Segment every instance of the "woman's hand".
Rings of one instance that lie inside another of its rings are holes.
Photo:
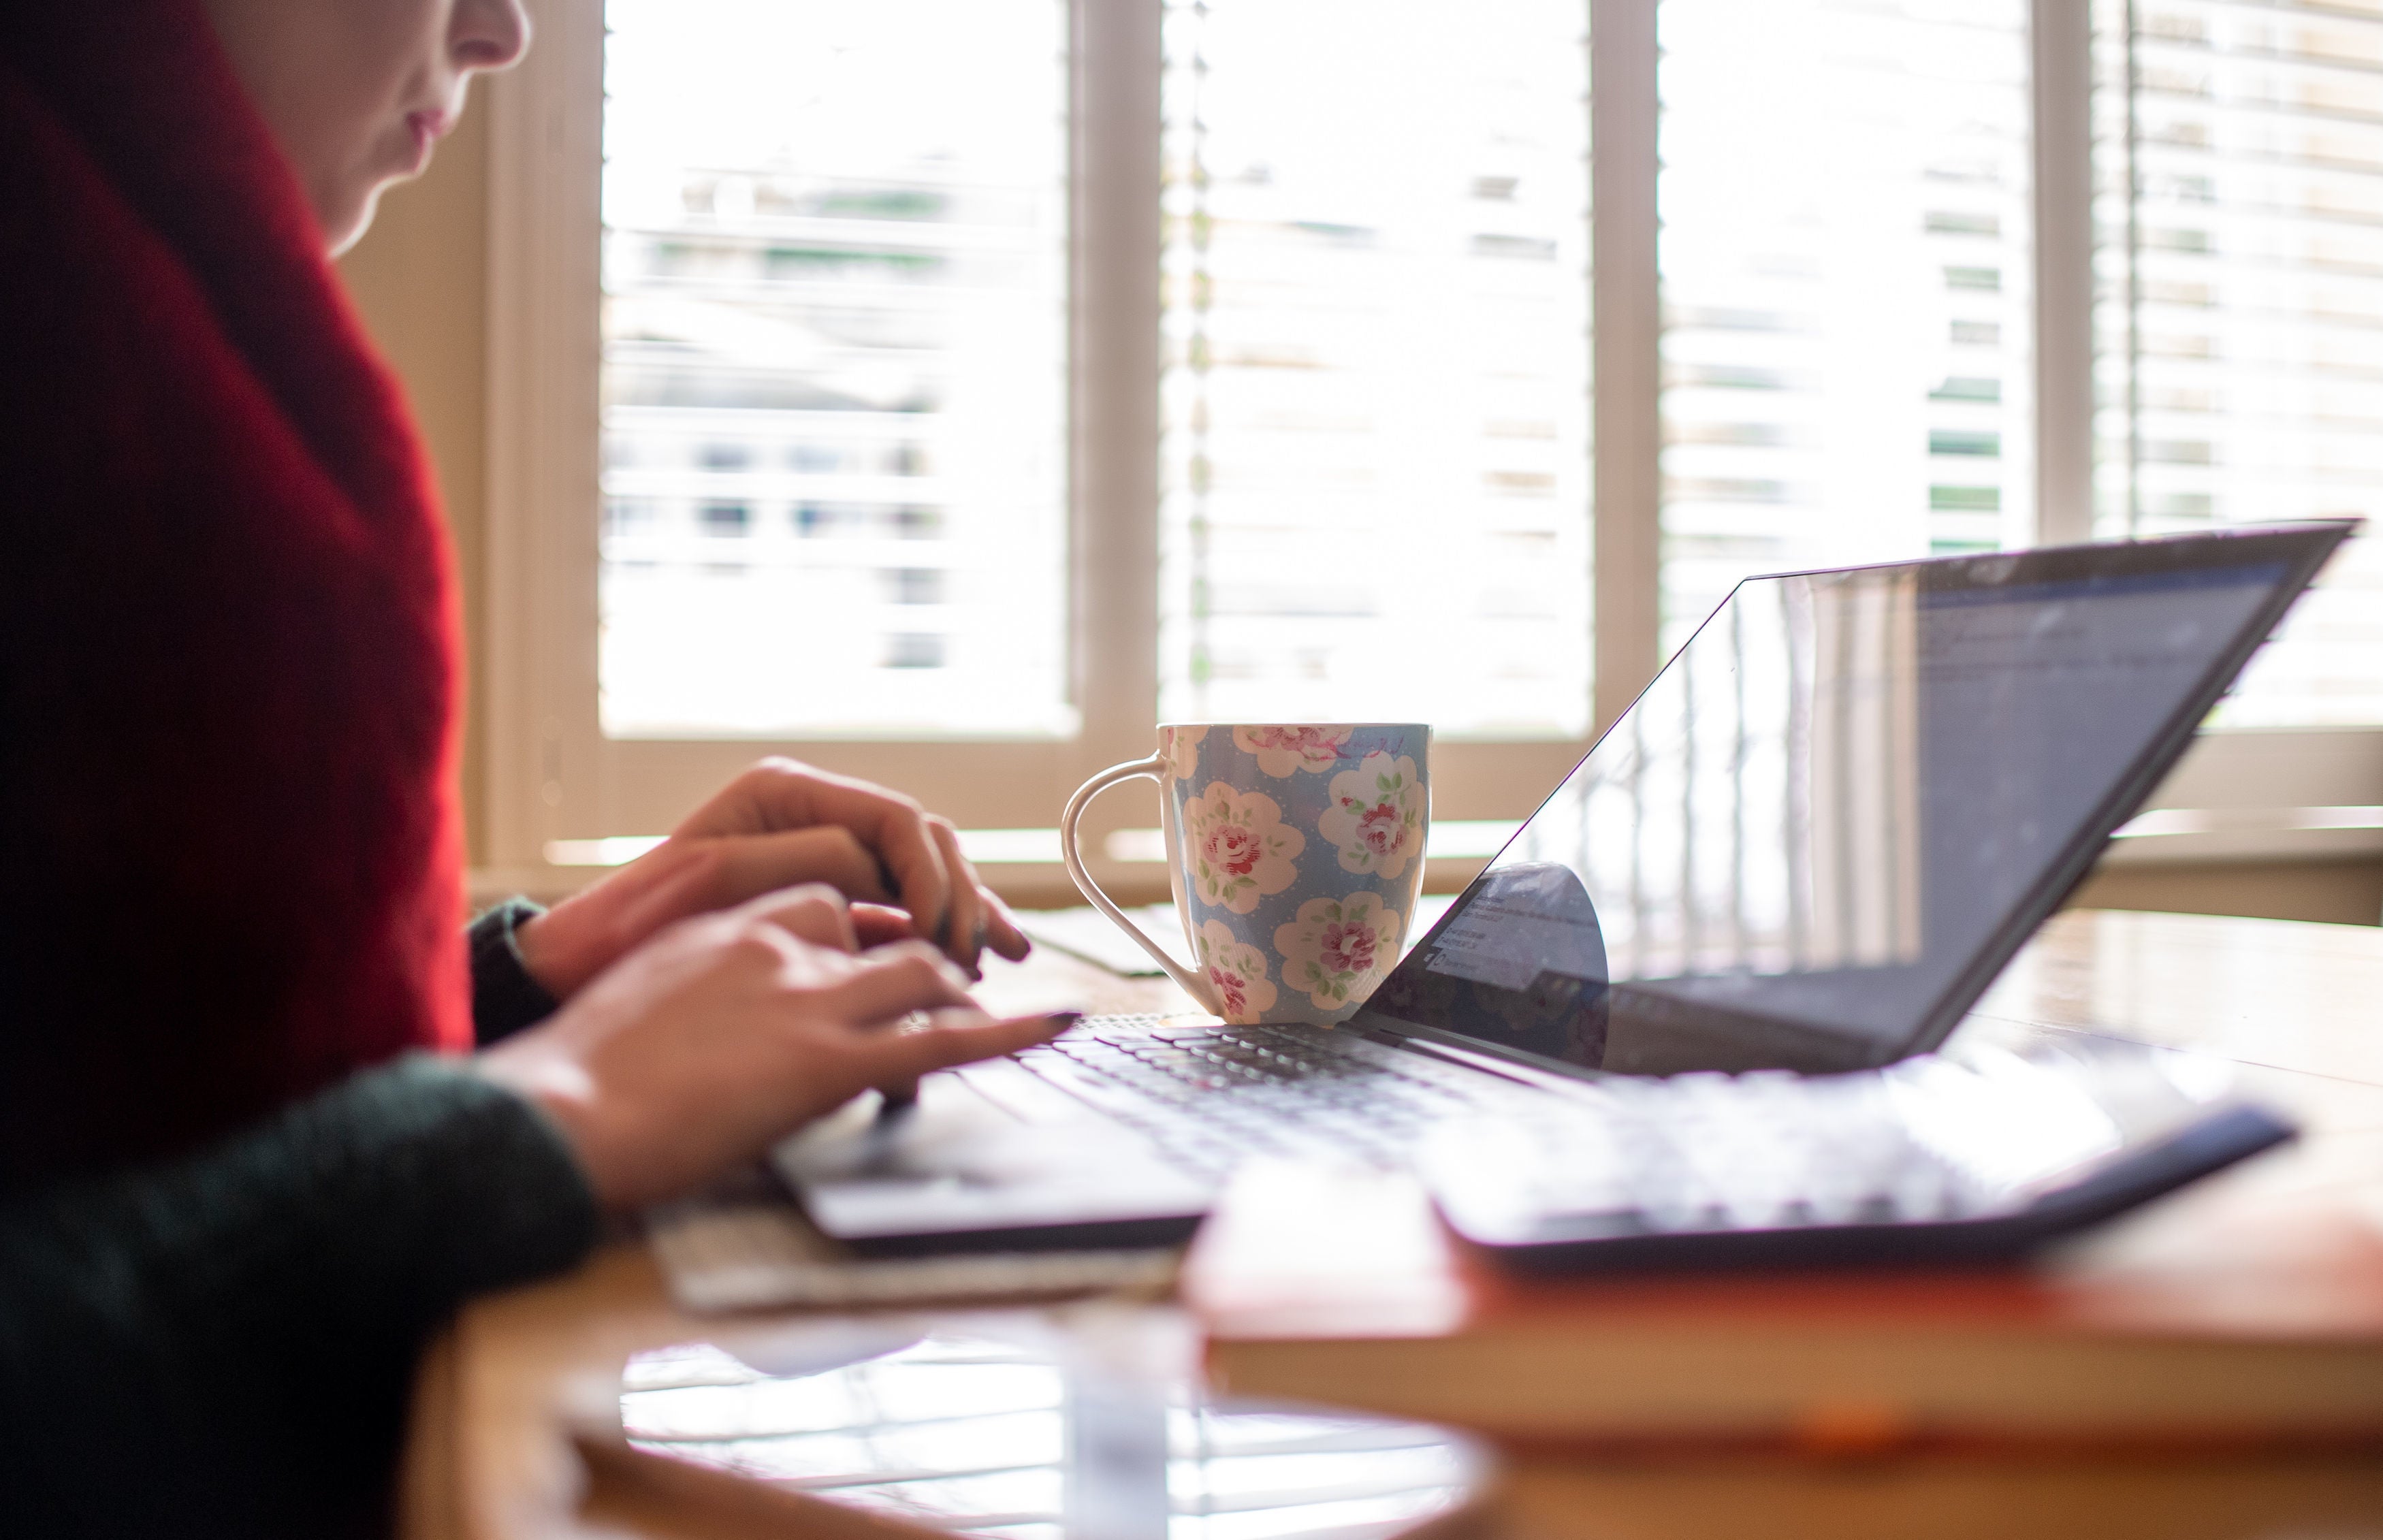
[[[562,1000],[665,925],[799,883],[825,882],[858,905],[899,906],[904,913],[865,908],[854,912],[860,942],[870,944],[912,935],[927,939],[972,974],[985,947],[1015,961],[1030,947],[1008,913],[961,856],[954,826],[899,794],[782,758],[771,758],[747,770],[680,825],[661,846],[522,927],[516,935],[525,967],[549,992]]]
[[[959,970],[927,943],[911,939],[861,952],[845,900],[830,887],[811,885],[766,895],[736,908],[681,921],[630,954],[547,1021],[480,1054],[482,1072],[537,1103],[564,1129],[600,1201],[612,1212],[629,1212],[682,1193],[754,1157],[784,1134],[872,1087],[906,1087],[932,1070],[1025,1048],[1064,1030],[1069,1016],[995,1020],[973,1005]]]

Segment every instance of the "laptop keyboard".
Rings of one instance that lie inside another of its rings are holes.
[[[1548,1221],[1574,1240],[1701,1232],[1951,1223],[2016,1214],[2056,1188],[2085,1181],[2130,1144],[2162,1141],[2206,1116],[2211,1086],[2176,1078],[2154,1052],[2111,1047],[2086,1058],[2068,1049],[2035,1060],[1978,1044],[1961,1056],[1921,1055],[1879,1070],[1809,1077],[1771,1071],[1599,1080],[1577,1106],[1556,1104],[1552,1116],[1531,1110],[1439,1128],[1425,1141],[1416,1164],[1444,1206],[1475,1238],[1521,1235]],[[2273,1141],[2271,1119],[2226,1133],[2248,1152]]]
[[[1615,1234],[1957,1219],[1996,1210],[2010,1201],[2009,1181],[1981,1181],[1981,1167],[2036,1164],[2049,1171],[2093,1152],[2094,1127],[2044,1127],[2045,1113],[2067,1105],[2045,1074],[2018,1064],[1988,1076],[1931,1057],[1886,1071],[1805,1078],[1778,1071],[1609,1078],[1556,1092],[1371,1041],[1356,1033],[1309,1027],[1173,1026],[1158,1016],[1101,1016],[1014,1059],[1037,1079],[1143,1135],[1175,1165],[1217,1178],[1246,1154],[1327,1157],[1388,1167],[1417,1162],[1444,1199],[1473,1193],[1490,1208],[1571,1214],[1589,1230]],[[1947,1147],[1948,1135],[1978,1129],[1986,1155]]]
[[[1875,1073],[1802,1078],[1776,1071],[1739,1075],[1690,1074],[1661,1080],[1618,1078],[1599,1083],[1587,1104],[1556,1115],[1525,1115],[1445,1131],[1424,1149],[1421,1164],[1443,1194],[1479,1188],[1494,1195],[1494,1204],[1574,1216],[1582,1233],[1637,1233],[1956,1219],[1988,1206],[1974,1182],[1915,1136],[1913,1106]]]
[[[1798,1217],[1802,1223],[1945,1215],[1954,1198],[1944,1164],[1917,1151],[1876,1077],[1807,1078],[1774,1073],[1610,1079],[1561,1096],[1342,1032],[1310,1027],[1168,1026],[1158,1016],[1096,1016],[1051,1044],[1015,1056],[1036,1078],[1147,1137],[1174,1164],[1217,1177],[1248,1153],[1323,1156],[1393,1167],[1454,1141],[1475,1152],[1496,1147],[1490,1165],[1520,1196],[1550,1208],[1611,1215],[1617,1228],[1705,1228]]]
[[[1051,1043],[1014,1056],[1034,1077],[1149,1138],[1172,1163],[1201,1174],[1220,1176],[1245,1154],[1327,1155],[1383,1165],[1402,1164],[1426,1128],[1454,1118],[1481,1115],[1537,1092],[1521,1084],[1323,1028],[1171,1026],[1156,1016],[1094,1016]]]

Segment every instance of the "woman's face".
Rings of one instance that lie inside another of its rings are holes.
[[[511,67],[526,48],[530,26],[518,0],[204,0],[216,31],[241,80],[295,169],[334,255],[352,244],[369,224],[377,194],[386,185],[421,174],[437,142],[457,119],[472,73]]]

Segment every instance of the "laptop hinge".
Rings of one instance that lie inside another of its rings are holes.
[[[1367,1025],[1360,1032],[1367,1040],[1473,1070],[1480,1071],[1538,1089],[1577,1090],[1582,1083],[1579,1078],[1539,1070],[1486,1054],[1477,1054],[1386,1028]]]

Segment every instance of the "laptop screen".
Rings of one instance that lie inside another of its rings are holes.
[[[1877,1064],[1935,1045],[2180,753],[2194,727],[2344,532],[2326,526],[1749,579],[1712,615],[1368,1003],[1368,1013],[1583,1068],[1635,1073],[1778,1066],[1814,1071]]]

